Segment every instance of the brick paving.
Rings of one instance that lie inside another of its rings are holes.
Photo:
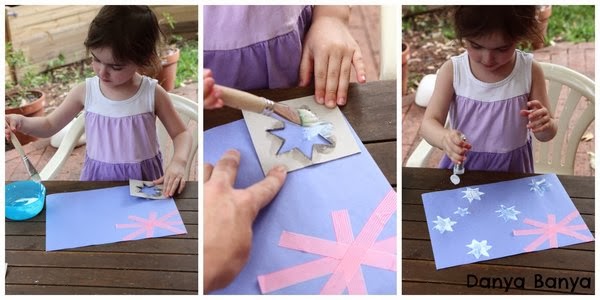
[[[560,43],[550,47],[543,48],[533,52],[536,60],[543,62],[548,62],[565,66],[569,68],[578,71],[595,81],[595,45],[592,41],[591,43]],[[402,97],[402,151],[403,165],[405,165],[407,159],[421,139],[418,133],[425,109],[414,104],[414,94],[410,94]],[[595,138],[590,141],[581,141],[577,150],[574,175],[589,176],[594,176],[594,169],[590,167],[590,162],[588,152],[595,152]],[[427,165],[429,167],[436,167],[443,154],[441,150],[436,149]],[[595,122],[592,123],[586,132],[594,133]]]

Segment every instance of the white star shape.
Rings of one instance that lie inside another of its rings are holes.
[[[496,212],[497,212],[501,214],[497,217],[502,217],[506,223],[509,219],[516,220],[517,220],[517,216],[516,215],[521,213],[521,212],[514,209],[515,206],[508,207],[508,208],[503,205],[500,205],[500,209],[495,211]]]
[[[441,233],[445,233],[443,232],[448,231],[452,232],[453,230],[452,226],[456,224],[458,222],[453,221],[449,218],[442,218],[439,216],[437,216],[437,220],[432,221],[437,225],[433,228],[437,230]]]
[[[539,196],[543,196],[546,190],[551,186],[550,184],[546,182],[546,179],[542,179],[538,181],[536,181],[533,179],[532,179],[530,184],[528,185],[531,186],[529,191],[535,191]]]
[[[470,211],[469,213],[468,208],[464,208],[458,207],[456,211],[455,210],[454,214],[457,214],[461,216],[462,217],[468,214],[470,214]]]
[[[470,204],[473,200],[481,200],[480,194],[481,195],[486,194],[484,193],[479,191],[479,188],[471,188],[467,187],[465,191],[461,191],[466,194],[461,198],[467,198],[469,201]]]
[[[481,255],[488,257],[489,257],[489,255],[488,250],[492,248],[492,246],[487,245],[487,240],[484,240],[480,242],[474,239],[473,239],[471,243],[465,246],[473,250],[471,250],[466,254],[471,254],[475,256],[475,258],[479,259]]]

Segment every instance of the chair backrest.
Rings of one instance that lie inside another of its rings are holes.
[[[69,158],[70,154],[75,147],[80,137],[84,134],[85,118],[83,113],[76,118],[69,131],[64,137],[57,151],[44,167],[39,173],[42,180],[49,180],[56,176],[64,164]],[[191,175],[191,166],[195,166],[197,162],[196,154],[198,147],[198,104],[188,99],[181,96],[169,93],[170,98],[176,110],[191,134],[193,139],[192,148],[188,157],[184,176],[189,179]],[[172,142],[163,124],[157,119],[157,132],[160,148],[163,155],[164,167],[168,165],[173,154],[173,149]]]
[[[397,73],[396,61],[397,51],[397,34],[396,25],[398,13],[397,8],[399,6],[391,5],[382,5],[380,8],[380,68],[379,80],[391,80],[396,79]]]
[[[547,83],[548,97],[550,101],[550,109],[554,117],[558,119],[558,130],[556,136],[550,142],[540,142],[533,138],[534,168],[537,173],[552,173],[573,175],[576,154],[581,138],[594,119],[595,103],[595,82],[583,75],[571,69],[559,65],[548,63],[540,63]]]

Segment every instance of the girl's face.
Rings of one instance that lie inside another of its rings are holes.
[[[116,62],[113,57],[111,48],[104,47],[102,48],[95,48],[90,50],[93,58],[92,63],[92,67],[95,73],[100,79],[104,85],[111,87],[116,87],[128,83],[134,76],[137,70],[137,66],[130,62]]]
[[[508,40],[500,33],[493,33],[491,34],[473,38],[466,38],[467,49],[471,64],[475,64],[477,66],[472,66],[484,72],[496,73],[505,71],[508,67],[511,71],[514,58],[516,46],[516,42]]]

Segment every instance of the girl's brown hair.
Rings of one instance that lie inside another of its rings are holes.
[[[103,6],[99,12],[93,20],[90,25],[87,37],[84,43],[88,51],[95,48],[110,47],[112,51],[114,58],[117,62],[132,62],[143,70],[143,73],[150,75],[155,75],[160,71],[161,65],[160,58],[158,52],[158,46],[161,40],[164,35],[159,26],[156,16],[148,6],[127,6],[117,5],[115,6]]]
[[[456,6],[454,9],[454,26],[457,39],[461,41],[465,38],[476,38],[496,32],[503,33],[509,39],[515,42],[519,42],[535,40],[543,40],[543,36],[539,32],[537,28],[538,21],[536,18],[536,6],[510,6],[506,5],[502,6],[484,6]]]

